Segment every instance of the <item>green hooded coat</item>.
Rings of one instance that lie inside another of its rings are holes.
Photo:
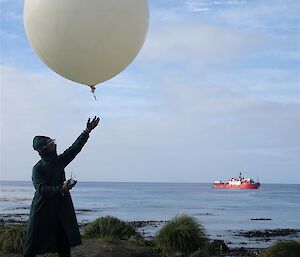
[[[58,233],[63,229],[71,247],[81,244],[81,239],[77,221],[70,193],[66,192],[62,189],[63,182],[66,180],[64,168],[71,162],[80,151],[89,138],[89,134],[87,132],[83,132],[72,145],[72,146],[65,151],[60,155],[56,155],[44,157],[33,167],[32,178],[33,184],[36,190],[32,203],[29,218],[28,230],[24,244],[23,251],[24,255],[32,255],[58,251]]]

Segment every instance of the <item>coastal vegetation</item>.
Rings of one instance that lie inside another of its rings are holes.
[[[290,240],[286,240],[288,241],[279,241],[272,246],[264,250],[260,256],[261,257],[299,257],[300,255],[300,241]]]
[[[174,217],[170,222],[169,222],[162,227],[157,234],[154,239],[154,244],[156,248],[160,251],[163,256],[188,256],[197,251],[205,248],[208,243],[208,239],[205,233],[204,228],[192,217],[185,215]],[[194,256],[201,256],[199,252],[199,254]]]
[[[0,229],[0,249],[3,250],[10,252],[21,253],[23,248],[23,242],[25,238],[27,229],[27,225],[12,225],[8,226],[1,226]]]
[[[101,217],[90,223],[85,226],[83,230],[83,237],[88,238],[100,238],[120,240],[137,239],[141,238],[141,236],[131,224],[127,222],[121,220],[115,217],[109,216],[105,216],[107,217]]]
[[[212,256],[207,249],[200,249],[202,250],[198,250],[189,256],[190,257],[208,257]]]
[[[101,255],[109,257],[125,257],[132,256],[155,257],[194,257],[239,256],[249,257],[259,255],[260,251],[252,252],[244,248],[229,249],[223,240],[210,240],[201,224],[194,218],[186,215],[177,216],[164,224],[154,237],[145,239],[137,230],[136,226],[130,223],[111,216],[101,217],[83,227],[82,232],[83,240],[83,244],[77,247],[72,250],[72,256],[77,257],[84,257],[82,256],[95,257]],[[24,240],[26,235],[27,225],[24,224],[20,225],[4,225],[0,226],[0,257],[6,256],[15,257],[21,256]],[[262,251],[259,257],[298,257],[300,252],[300,241],[290,240],[286,241],[279,241],[272,246]],[[40,256],[45,257],[57,257],[58,255],[54,253],[49,253]],[[272,231],[272,234],[276,233]]]

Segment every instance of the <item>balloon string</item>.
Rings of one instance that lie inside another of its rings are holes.
[[[97,100],[96,94],[95,93],[96,87],[93,85],[88,86],[91,88],[91,92],[92,92],[95,100]]]

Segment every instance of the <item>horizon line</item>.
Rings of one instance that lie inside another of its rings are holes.
[[[86,183],[150,183],[155,184],[153,183],[162,184],[213,184],[213,182],[190,182],[186,181],[184,182],[179,182],[171,181],[173,182],[167,181],[94,181],[82,180],[84,181],[79,181],[77,182]],[[33,182],[30,180],[1,180],[0,178],[0,182]],[[269,182],[265,182],[264,184],[275,184],[296,185],[300,185],[300,183],[287,183]],[[260,183],[262,184],[261,182]]]

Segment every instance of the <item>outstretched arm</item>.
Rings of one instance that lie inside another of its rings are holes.
[[[100,120],[100,118],[95,116],[93,120],[91,121],[89,117],[86,127],[86,128],[76,140],[72,145],[71,147],[70,147],[61,154],[60,157],[65,167],[72,161],[81,150],[87,141],[89,137],[89,133],[94,129],[96,128]]]

